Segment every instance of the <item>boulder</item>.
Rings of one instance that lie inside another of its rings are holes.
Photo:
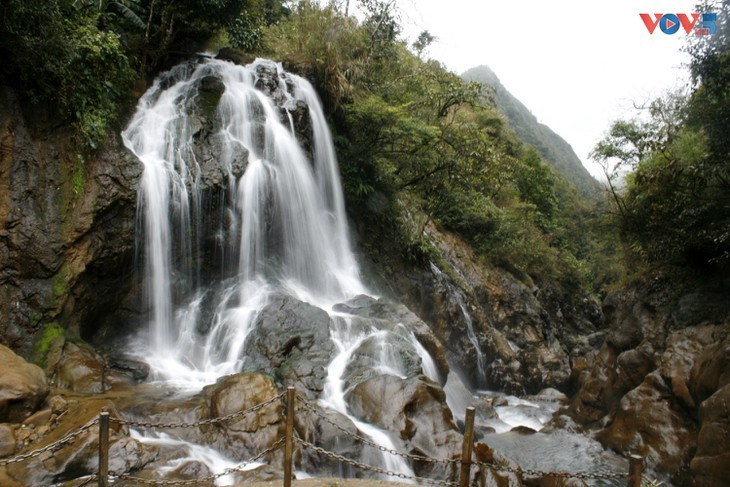
[[[363,435],[357,428],[350,419],[338,412],[313,403],[303,406],[298,402],[295,418],[295,430],[301,439],[342,456],[349,458],[361,458],[364,446],[354,437]],[[307,472],[317,472],[318,476],[329,477],[355,477],[358,470],[351,466],[322,455],[306,447],[300,452],[301,458],[298,467]]]
[[[438,459],[453,458],[461,449],[462,437],[456,426],[451,412],[446,404],[444,391],[434,384],[417,379],[403,379],[390,375],[382,375],[361,383],[346,394],[346,400],[353,415],[362,420],[398,435],[395,442],[397,450]],[[447,478],[449,474],[448,470],[443,464],[419,463],[413,466],[417,475],[432,478]]]
[[[296,385],[301,392],[321,393],[327,373],[326,368],[334,354],[335,348],[329,337],[330,329],[330,316],[323,310],[284,294],[278,294],[271,297],[269,302],[259,313],[254,323],[253,328],[246,340],[244,355],[244,370],[254,372],[259,371],[274,376],[286,385]]]
[[[659,372],[655,371],[648,375],[639,387],[624,395],[612,420],[608,427],[597,434],[596,438],[605,446],[617,452],[638,454],[646,458],[647,465],[671,476],[676,480],[686,475],[692,455],[691,445],[696,443],[697,425],[686,413],[681,402],[671,393],[671,384],[667,384]]]
[[[380,329],[396,330],[402,333],[404,331],[396,329],[401,325],[411,332],[433,360],[438,371],[443,386],[449,373],[449,367],[445,349],[439,340],[428,325],[405,306],[399,303],[395,303],[383,298],[377,299],[367,296],[358,296],[348,301],[334,306],[333,310],[338,312],[345,313],[370,320],[373,325]]]
[[[21,422],[37,410],[47,397],[49,390],[45,374],[41,368],[27,362],[7,347],[0,345],[0,422]]]
[[[273,445],[278,440],[284,436],[283,407],[282,402],[277,400],[253,413],[237,417],[223,423],[214,424],[210,429],[209,435],[218,437],[213,439],[213,445],[225,446],[225,451],[233,458],[239,461],[247,460]],[[209,408],[210,418],[219,418],[245,410],[270,400],[279,393],[271,378],[255,373],[241,373],[219,379],[215,384],[204,387],[203,394]]]
[[[14,430],[11,424],[3,423],[0,426],[0,458],[8,456],[14,453],[16,444]]]
[[[58,423],[45,435],[22,450],[18,454],[41,449],[61,439],[71,433],[83,431],[61,447],[23,462],[6,466],[5,474],[24,485],[47,485],[56,484],[96,473],[98,469],[98,441],[99,435],[98,424],[84,430],[81,429],[98,416],[104,410],[109,411],[112,418],[122,419],[113,403],[107,400],[93,398],[76,402],[71,408],[69,413],[58,418]],[[128,472],[140,469],[154,459],[154,449],[129,438],[127,429],[113,423],[110,426],[110,469],[119,472]]]

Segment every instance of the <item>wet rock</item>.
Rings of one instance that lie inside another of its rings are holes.
[[[558,390],[553,388],[544,389],[537,394],[529,397],[526,399],[537,401],[541,401],[563,403],[567,402],[568,398],[565,394]]]
[[[48,395],[49,390],[45,375],[40,367],[27,362],[5,346],[0,345],[0,422],[18,422],[22,421],[38,409]]]
[[[79,346],[67,341],[63,348],[62,356],[57,364],[55,364],[53,377],[59,387],[68,389],[76,392],[93,393],[99,393],[104,392],[105,387],[103,382],[104,368],[99,356],[89,348]]]
[[[550,476],[543,476],[545,477],[533,478],[528,477],[524,479],[524,485],[528,487],[584,487],[588,485],[582,480],[574,478],[562,478]]]
[[[412,453],[439,459],[451,458],[460,451],[462,438],[453,420],[452,414],[445,402],[445,395],[442,389],[432,384],[415,379],[402,379],[389,375],[382,375],[359,384],[346,395],[346,400],[353,415],[362,420],[380,427],[389,431],[398,432],[405,449]],[[415,466],[418,475],[440,478],[449,475],[443,465],[425,464]],[[396,449],[401,450],[397,445]]]
[[[77,334],[88,336],[96,333],[117,309],[124,296],[133,287],[134,263],[134,237],[137,181],[141,172],[140,163],[123,148],[119,136],[114,132],[95,155],[82,159],[73,145],[70,129],[60,126],[43,105],[21,107],[17,96],[8,88],[0,88],[0,228],[4,229],[0,241],[0,279],[3,283],[3,291],[0,295],[0,334],[4,342],[25,357],[31,357],[33,335],[40,325],[52,323],[73,323]],[[43,197],[38,197],[38,188],[43,188]]]
[[[537,431],[532,428],[522,425],[518,426],[516,426],[510,429],[510,431],[521,435],[531,435],[537,433]]]
[[[68,402],[62,396],[58,395],[54,395],[47,401],[50,407],[53,414],[58,415],[62,414],[68,410]]]
[[[422,363],[417,351],[406,338],[393,332],[381,331],[381,332],[366,338],[353,352],[343,375],[344,389],[348,390],[360,383],[383,373],[383,368],[387,368],[390,373],[407,378],[416,377],[422,375]]]
[[[225,442],[226,451],[239,460],[246,460],[272,446],[283,434],[282,401],[276,401],[255,412],[212,426],[210,434],[219,434],[218,443]],[[218,418],[242,411],[270,400],[279,393],[271,379],[257,373],[241,373],[222,378],[216,384],[204,387],[203,394],[209,404],[210,418]]]
[[[253,62],[257,58],[249,53],[234,48],[228,47],[220,49],[216,57],[218,59],[232,62],[235,64],[243,65],[247,65]]]
[[[310,391],[318,393],[323,390],[326,373],[326,368],[334,354],[335,348],[329,337],[330,317],[325,311],[286,295],[275,295],[259,313],[246,342],[244,370],[251,371],[260,371],[272,375],[287,385],[297,385],[302,392]]]
[[[110,369],[110,371],[119,374],[121,378],[126,378],[129,383],[140,383],[148,378],[150,370],[150,366],[144,362],[127,358],[113,352],[106,355],[106,367]]]
[[[497,419],[499,416],[491,400],[486,398],[481,398],[477,403],[475,407],[475,413],[476,419],[481,421],[493,419]]]
[[[672,395],[670,387],[658,372],[651,372],[640,386],[626,394],[621,400],[617,411],[610,425],[595,436],[603,445],[619,452],[634,452],[645,457],[648,465],[654,466],[659,470],[675,476],[687,471],[692,457],[691,450],[682,446],[695,444],[698,425],[687,416],[681,403]]]
[[[708,343],[701,351],[701,353],[694,364],[690,372],[691,393],[695,402],[700,404],[715,393],[719,389],[730,383],[730,337],[724,337],[724,339],[718,339],[719,332],[715,329],[715,333],[710,336],[713,343]]]
[[[98,417],[102,410],[108,410],[112,418],[122,418],[109,400],[90,399],[81,401],[72,406],[72,412],[61,417],[59,423],[47,434],[18,453],[41,449],[73,432],[82,431],[79,435],[62,447],[17,464],[7,465],[6,470],[7,475],[25,485],[50,485],[96,473],[98,469],[98,426],[92,426],[82,430],[90,421]],[[155,457],[149,448],[128,437],[128,430],[113,423],[110,428],[110,464],[117,471],[126,472],[139,469]]]
[[[35,413],[23,421],[23,424],[27,426],[40,427],[49,423],[53,414],[51,408],[46,408],[48,409],[43,409]]]
[[[295,418],[295,429],[301,439],[348,458],[361,458],[364,445],[355,439],[355,435],[362,436],[351,420],[338,412],[310,402],[307,406],[297,405],[297,410]],[[316,472],[322,476],[345,477],[354,477],[356,473],[355,468],[329,458],[307,448],[302,450],[299,455],[300,461],[298,468],[308,472]]]
[[[449,367],[445,349],[428,325],[405,306],[401,304],[392,302],[382,298],[378,299],[367,296],[358,296],[344,303],[338,304],[332,308],[337,311],[372,320],[379,329],[394,329],[400,324],[412,333],[433,359],[438,370],[442,386],[445,382],[449,371]]]

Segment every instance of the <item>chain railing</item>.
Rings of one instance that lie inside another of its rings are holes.
[[[235,467],[227,468],[219,473],[191,480],[177,480],[147,479],[128,475],[121,473],[110,472],[110,476],[127,481],[135,482],[136,484],[162,486],[180,486],[206,484],[212,484],[217,480],[225,476],[238,472],[243,472],[245,467],[257,462],[267,455],[272,453],[280,448],[284,445],[285,438],[281,438],[270,447],[251,458],[239,464]]]
[[[362,463],[327,450],[304,440],[297,438],[294,440],[304,447],[312,450],[324,456],[342,463],[350,465],[363,471],[368,471],[403,480],[414,480],[421,484],[441,485],[447,487],[456,487],[460,484],[456,482],[432,479],[394,472],[378,467]]]
[[[62,438],[39,449],[5,459],[0,459],[0,467],[16,463],[20,463],[43,454],[50,451],[54,451],[70,443],[79,436],[87,431],[99,423],[99,418],[95,418],[76,430],[67,434]]]
[[[449,465],[454,465],[460,463],[460,460],[456,458],[452,459],[436,459],[424,456],[407,453],[388,448],[378,444],[346,429],[329,418],[300,395],[297,395],[298,399],[303,406],[318,417],[323,421],[357,442],[373,448],[381,452],[390,454],[394,456],[399,456],[406,459],[419,462],[430,463],[437,463]]]
[[[138,485],[177,486],[211,484],[224,476],[244,471],[244,468],[284,447],[284,487],[291,487],[294,444],[340,463],[349,465],[362,471],[375,473],[395,479],[414,481],[418,483],[446,487],[466,487],[470,484],[472,466],[478,467],[482,473],[488,470],[513,473],[521,483],[524,477],[547,477],[574,478],[584,480],[618,480],[627,479],[627,487],[640,487],[643,473],[643,458],[631,455],[628,473],[608,473],[545,471],[490,462],[472,461],[474,439],[474,408],[467,408],[465,418],[465,429],[461,458],[437,459],[422,455],[416,455],[384,447],[339,425],[290,387],[286,391],[250,408],[223,416],[194,422],[170,423],[137,421],[110,417],[108,412],[103,412],[96,418],[58,440],[37,450],[0,460],[0,467],[22,462],[65,446],[95,426],[99,425],[99,469],[97,474],[88,476],[81,485],[87,485],[96,480],[99,487],[108,487],[110,478],[133,482]],[[228,422],[257,412],[285,397],[285,436],[253,457],[219,473],[191,480],[146,479],[108,470],[109,440],[109,425],[114,424],[152,429],[194,428]],[[358,443],[414,462],[447,465],[454,471],[459,467],[459,481],[431,479],[392,471],[376,466],[369,465],[327,450],[294,435],[295,410],[297,401],[307,410],[324,422]]]

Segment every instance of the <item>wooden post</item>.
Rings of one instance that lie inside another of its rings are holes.
[[[630,455],[629,460],[629,474],[628,478],[627,487],[641,487],[641,483],[643,472],[643,457],[636,455]]]
[[[470,473],[471,461],[474,437],[474,428],[475,408],[471,407],[466,408],[465,423],[465,429],[462,448],[461,468],[460,477],[460,487],[468,487],[470,478]]]
[[[295,400],[296,396],[294,387],[291,386],[287,388],[287,405],[286,428],[285,448],[284,461],[284,487],[291,487],[292,477],[293,438],[294,428]]]
[[[98,487],[108,487],[108,464],[109,442],[109,413],[105,411],[100,413],[99,420],[99,441],[98,464]]]

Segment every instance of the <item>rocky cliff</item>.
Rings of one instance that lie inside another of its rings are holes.
[[[93,336],[100,321],[108,319],[122,307],[121,300],[130,287],[133,274],[136,188],[141,169],[137,161],[124,150],[115,134],[94,157],[84,157],[74,151],[69,129],[55,125],[52,115],[43,107],[23,105],[11,89],[0,88],[0,317],[0,341],[18,351],[25,357],[31,357],[33,339],[55,325],[87,338]]]
[[[603,303],[608,329],[606,340],[587,368],[580,372],[580,388],[571,405],[563,412],[581,426],[595,432],[597,437],[605,446],[624,454],[634,453],[646,457],[648,466],[660,475],[668,475],[675,485],[717,486],[725,485],[730,471],[730,447],[728,399],[730,395],[730,304],[727,299],[727,283],[717,279],[691,276],[679,284],[676,277],[659,276],[644,279],[609,295]]]

